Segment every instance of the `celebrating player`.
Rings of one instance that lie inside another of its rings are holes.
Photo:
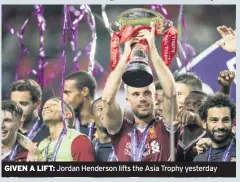
[[[45,137],[49,136],[49,129],[45,126],[43,122],[40,118],[38,114],[38,111],[41,105],[42,95],[42,91],[39,85],[34,80],[28,79],[26,80],[19,80],[11,84],[11,99],[16,102],[22,107],[23,111],[23,115],[22,119],[23,123],[19,131],[20,132],[26,136],[31,140],[34,142],[38,143],[42,141]]]
[[[49,128],[50,132],[50,136],[42,141],[39,145],[39,150],[44,161],[94,161],[94,152],[92,144],[88,138],[84,135],[78,132],[74,129],[70,129],[65,126],[63,122],[67,123],[74,119],[74,112],[70,105],[65,102],[63,103],[64,111],[62,114],[61,103],[61,98],[52,98],[47,101],[44,105],[42,113],[43,120]]]
[[[2,123],[2,145],[1,156],[1,160],[6,161],[26,161],[28,153],[28,151],[24,150],[19,144],[17,141],[17,133],[21,125],[22,124],[21,119],[23,112],[22,108],[15,102],[11,100],[5,100],[3,101],[2,102],[2,112],[3,116]]]
[[[95,156],[96,161],[114,161],[116,160],[114,151],[112,146],[111,139],[108,133],[106,128],[103,125],[104,116],[103,115],[103,105],[102,100],[101,98],[97,98],[93,103],[91,108],[92,114],[94,118],[96,129],[96,130],[98,137],[93,141],[95,152]]]
[[[154,107],[155,87],[153,83],[148,86],[140,88],[136,88],[128,86],[125,87],[127,93],[126,100],[130,106],[134,114],[135,122],[129,122],[123,119],[121,110],[119,106],[115,101],[116,95],[121,83],[121,78],[128,65],[128,57],[131,51],[131,44],[136,43],[143,39],[147,40],[149,46],[150,56],[165,94],[164,102],[167,102],[170,109],[170,98],[174,97],[175,103],[175,110],[177,113],[176,91],[172,74],[159,55],[155,45],[155,27],[154,23],[151,23],[151,32],[145,30],[141,30],[138,36],[125,43],[124,53],[114,71],[111,72],[104,89],[102,97],[103,102],[104,124],[111,135],[111,137],[115,153],[119,161],[168,161],[170,158],[170,135],[168,131],[171,123],[170,116],[170,112],[163,113],[164,120],[160,121],[155,118]],[[140,142],[138,142],[138,138],[142,138]]]
[[[232,134],[233,121],[235,117],[236,113],[236,109],[235,104],[232,103],[228,96],[221,93],[219,93],[213,96],[209,96],[204,104],[200,107],[199,111],[201,119],[204,121],[204,125],[211,140],[211,144],[210,148],[203,153],[198,155],[194,160],[195,161],[217,162],[224,161],[222,162],[232,161],[236,161],[236,154],[235,137],[233,133]]]
[[[86,135],[92,140],[94,135],[94,124],[92,120],[91,122],[91,104],[94,99],[95,92],[96,86],[96,82],[94,78],[91,75],[84,71],[79,71],[72,74],[65,78],[64,87],[64,100],[72,106],[75,112],[76,122],[73,123],[76,130]]]

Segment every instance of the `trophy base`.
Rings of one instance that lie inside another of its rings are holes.
[[[150,68],[145,62],[139,61],[135,61],[130,63],[126,71],[123,73],[122,78],[123,82],[127,85],[133,87],[139,88],[141,87],[145,87],[149,85],[153,82],[153,78],[152,73]]]

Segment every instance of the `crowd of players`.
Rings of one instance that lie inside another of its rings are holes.
[[[63,100],[58,97],[49,98],[46,102],[42,103],[42,91],[40,87],[35,81],[30,79],[13,82],[10,87],[10,100],[2,100],[2,144],[1,157],[2,161],[126,161],[172,161],[170,146],[171,125],[173,124],[175,143],[175,161],[236,161],[235,132],[236,121],[235,117],[236,113],[235,104],[229,99],[230,88],[236,73],[229,71],[222,71],[216,79],[220,86],[219,92],[213,95],[209,95],[203,92],[201,80],[193,73],[182,73],[174,76],[162,60],[155,45],[155,25],[151,24],[152,28],[151,32],[143,30],[138,35],[125,43],[124,52],[116,68],[109,76],[101,97],[96,99],[95,94],[97,87],[95,79],[89,74],[83,71],[76,72],[65,78]],[[125,85],[126,101],[132,110],[122,110],[116,101],[116,97],[122,81],[122,75],[129,64],[128,59],[131,49],[131,44],[142,40],[146,39],[149,46],[149,56],[158,78],[155,82],[148,86],[141,88],[136,88]],[[224,42],[217,42],[224,50],[236,54],[236,34],[232,29],[221,25],[217,29],[223,38]],[[172,117],[171,108],[175,109]]]

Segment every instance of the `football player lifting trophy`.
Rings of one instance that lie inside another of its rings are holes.
[[[154,22],[156,27],[155,30],[155,36],[158,37],[163,35],[162,42],[162,57],[166,65],[169,66],[172,60],[176,53],[177,49],[177,31],[175,27],[173,27],[171,21],[165,19],[163,15],[158,12],[152,10],[140,8],[133,8],[135,9],[130,9],[122,13],[118,16],[116,21],[110,23],[110,27],[114,33],[111,38],[110,54],[110,58],[111,70],[114,70],[118,63],[119,59],[119,45],[129,40],[133,37],[138,35],[139,31],[145,29],[151,31],[150,23]],[[148,44],[146,40],[141,40],[139,43],[131,45],[132,49],[132,52],[129,57],[130,62],[126,70],[122,76],[123,82],[128,85],[134,87],[144,87],[149,85],[153,82],[153,78],[151,69],[148,63]]]

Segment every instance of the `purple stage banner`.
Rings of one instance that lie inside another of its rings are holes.
[[[199,76],[202,81],[203,81],[204,85],[203,91],[207,93],[211,93],[219,91],[220,87],[217,80],[220,71],[227,70],[234,71],[236,74],[236,55],[232,53],[230,53],[224,50],[220,47],[218,45],[214,44],[207,49],[201,53],[190,62],[187,67],[180,70],[180,74],[186,72],[186,69],[189,70]],[[232,84],[230,96],[233,101],[236,102],[236,79],[235,79],[233,84]]]

